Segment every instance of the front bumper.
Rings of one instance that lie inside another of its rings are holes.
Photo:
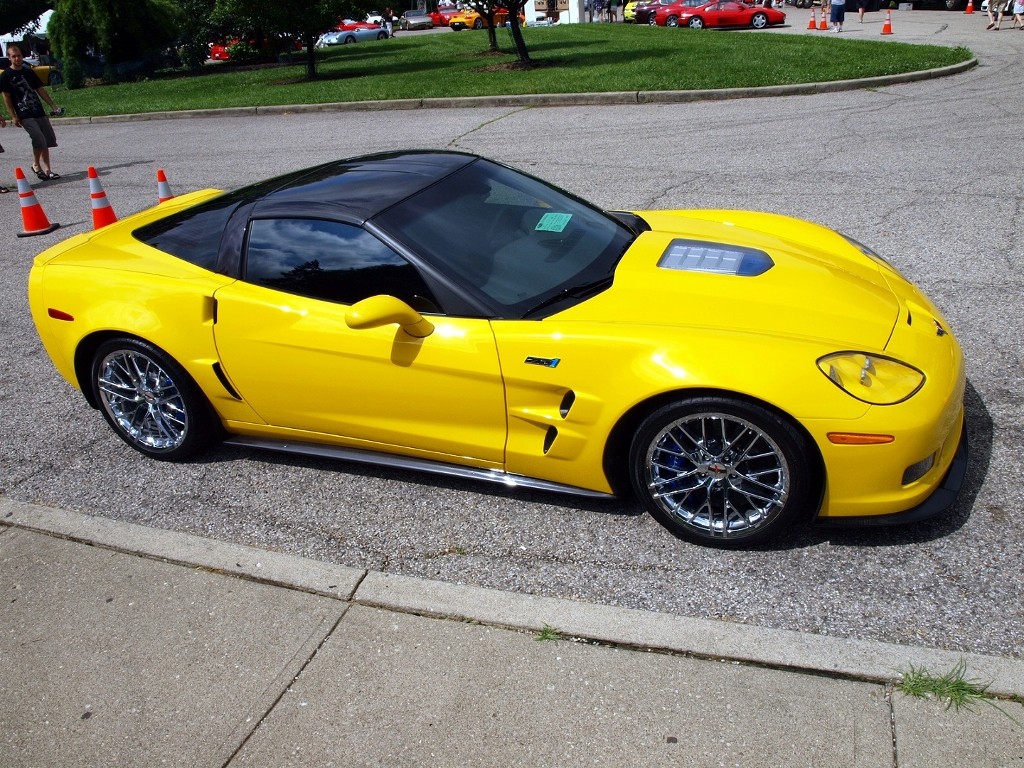
[[[899,512],[874,516],[818,518],[823,525],[841,527],[880,526],[904,525],[928,520],[946,511],[955,503],[965,480],[969,454],[967,430],[965,423],[952,463],[938,487],[924,501],[909,509]]]

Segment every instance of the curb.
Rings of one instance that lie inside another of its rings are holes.
[[[85,117],[60,118],[53,121],[65,125],[218,117],[244,117],[329,112],[405,110],[416,109],[493,108],[667,104],[797,95],[810,95],[862,89],[870,89],[949,76],[966,71],[978,65],[978,60],[974,58],[964,62],[934,69],[868,78],[784,85],[710,90],[650,91],[566,94],[538,94],[408,99],[381,101],[336,102],[319,104],[224,108]]]
[[[880,684],[895,684],[910,667],[944,672],[964,661],[972,678],[988,683],[988,695],[1024,701],[1024,660],[813,634],[544,597],[369,571],[78,513],[18,502],[0,496],[0,535],[6,527],[41,533],[129,554],[215,572],[384,610],[476,623],[530,633],[553,627],[562,637],[630,649],[658,652]]]

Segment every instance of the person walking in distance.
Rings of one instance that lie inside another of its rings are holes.
[[[1024,31],[1024,0],[1014,0],[1012,10],[1014,15],[1012,20],[1011,29],[1019,24],[1018,28],[1022,31]]]
[[[15,126],[24,128],[31,138],[34,158],[32,170],[42,180],[59,179],[59,175],[52,171],[49,150],[57,146],[55,133],[43,109],[42,102],[46,102],[51,108],[51,114],[62,114],[63,110],[57,106],[35,73],[29,68],[24,67],[24,58],[18,45],[8,45],[7,51],[10,67],[0,74],[0,88],[6,108]]]
[[[990,22],[985,29],[989,30],[999,31],[1006,6],[1006,0],[990,0],[987,11]]]
[[[843,23],[845,19],[845,4],[846,0],[831,0],[830,7],[830,21],[832,22],[833,28],[836,32],[842,32]]]

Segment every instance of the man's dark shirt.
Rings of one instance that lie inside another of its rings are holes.
[[[0,93],[10,93],[16,114],[19,119],[40,118],[45,117],[42,102],[36,90],[42,87],[42,83],[39,78],[30,68],[24,66],[18,70],[9,68],[0,73]]]

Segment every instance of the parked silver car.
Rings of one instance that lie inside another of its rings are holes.
[[[403,30],[432,29],[434,25],[433,20],[427,12],[423,10],[411,10],[404,13],[400,20],[400,28]]]

